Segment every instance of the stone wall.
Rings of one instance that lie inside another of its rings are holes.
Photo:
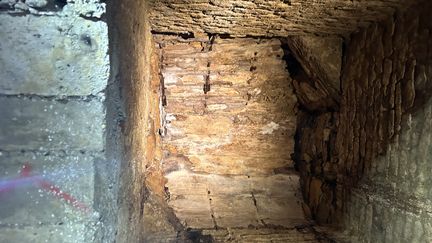
[[[306,200],[310,207],[314,218],[323,223],[343,223],[350,234],[355,236],[351,241],[372,242],[427,242],[431,241],[430,186],[430,166],[428,162],[430,154],[430,136],[429,125],[431,104],[428,94],[432,91],[428,80],[431,75],[430,29],[431,25],[429,14],[432,4],[424,2],[417,4],[406,11],[396,13],[394,17],[382,22],[374,24],[353,34],[346,42],[346,50],[341,81],[341,95],[340,108],[308,113],[301,120],[304,125],[298,129],[300,170],[303,174],[318,178],[305,180],[302,184]],[[303,144],[312,144],[312,146],[300,146]]]
[[[432,222],[430,205],[432,197],[431,184],[432,172],[430,162],[431,148],[430,135],[431,106],[430,93],[432,91],[429,79],[432,75],[431,50],[432,43],[430,37],[432,26],[430,19],[431,3],[425,1],[404,12],[396,14],[394,18],[382,23],[373,25],[352,36],[348,46],[342,86],[344,95],[342,100],[336,147],[337,147],[340,181],[345,189],[339,200],[349,201],[343,206],[347,216],[346,224],[352,232],[358,236],[357,240],[364,242],[428,242],[432,240]],[[357,188],[349,193],[348,188],[357,184]]]
[[[393,13],[395,9],[407,7],[413,2],[408,0],[400,1],[383,0],[375,1],[346,1],[342,0],[324,1],[288,0],[239,0],[235,1],[213,0],[150,0],[152,9],[150,18],[153,30],[162,33],[197,33],[226,34],[239,37],[252,36],[277,36],[282,37],[307,34],[330,35],[348,35],[358,28],[386,18]]]
[[[161,122],[159,113],[161,97],[158,57],[154,51],[154,45],[150,31],[147,13],[148,9],[146,1],[135,1],[131,0],[113,4],[108,6],[111,48],[113,58],[112,69],[115,76],[113,93],[118,92],[119,102],[117,108],[123,116],[118,118],[117,125],[119,144],[113,144],[120,152],[113,156],[121,160],[120,183],[118,205],[118,231],[116,237],[116,242],[156,242],[183,237],[180,233],[183,229],[167,204],[164,199],[164,179],[161,174],[160,163],[161,158],[160,135]],[[116,105],[112,104],[114,110]]]
[[[335,150],[334,145],[336,134],[335,130],[338,113],[330,111],[313,112],[306,110],[300,110],[297,117],[298,127],[296,134],[296,148],[295,157],[296,165],[300,173],[301,188],[305,202],[308,207],[306,207],[307,212],[320,224],[327,224],[336,222],[339,216],[335,205],[337,174],[337,165],[333,162]]]
[[[309,223],[304,216],[299,191],[298,179],[291,156],[294,151],[294,135],[296,128],[297,99],[293,92],[292,81],[287,70],[281,41],[277,39],[229,38],[225,39],[218,36],[204,36],[193,38],[183,38],[178,36],[156,35],[155,39],[160,49],[161,71],[164,87],[164,127],[162,143],[163,149],[162,167],[167,180],[165,187],[167,200],[182,224],[186,227],[199,230],[208,229],[216,230],[238,228],[269,228],[273,227],[290,228]],[[272,236],[263,236],[270,240]]]
[[[306,205],[305,209],[318,223],[330,223],[337,219],[337,211],[335,206],[337,170],[337,164],[334,163],[335,151],[336,127],[341,96],[340,87],[340,78],[342,58],[342,39],[333,37],[299,36],[286,38],[287,48],[285,55],[292,79],[295,92],[299,102],[299,111],[297,115],[297,128],[295,136],[295,149],[294,160],[300,175],[301,188]]]
[[[131,1],[123,1],[119,4],[113,4],[108,6],[111,47],[115,61],[112,66],[115,71],[120,100],[123,105],[124,117],[120,119],[117,125],[120,129],[121,135],[121,154],[120,186],[118,204],[119,209],[118,220],[119,227],[116,242],[137,242],[142,241],[144,234],[144,204],[148,193],[145,182],[145,168],[147,161],[145,152],[147,124],[149,120],[148,92],[150,79],[150,65],[151,41],[146,12],[146,1],[135,2]]]
[[[102,19],[106,4],[95,1],[78,1],[63,3],[52,1],[0,1],[0,109],[2,114],[0,120],[0,170],[3,186],[13,179],[30,171],[30,176],[40,176],[62,191],[54,195],[48,188],[42,189],[40,183],[20,182],[19,186],[11,190],[0,189],[0,242],[92,242],[102,225],[98,223],[100,208],[99,199],[101,188],[94,186],[99,175],[98,166],[105,163],[105,90],[109,74],[107,26]],[[66,200],[60,198],[63,192],[72,196],[88,207],[88,211],[84,212]]]
[[[225,39],[218,37],[183,40],[174,36],[156,36],[161,47],[162,73],[165,89],[165,101],[166,133],[164,140],[165,162],[178,164],[180,155],[188,156],[194,171],[201,173],[212,173],[224,175],[237,175],[242,174],[255,175],[272,174],[274,170],[293,169],[291,156],[293,152],[297,102],[285,64],[280,40],[272,40],[243,38]],[[176,168],[165,168],[170,172]]]

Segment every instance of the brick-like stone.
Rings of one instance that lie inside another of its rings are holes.
[[[161,72],[165,89],[166,104],[164,108],[166,123],[166,134],[162,139],[164,155],[162,164],[167,182],[164,187],[169,194],[168,204],[173,208],[176,215],[185,226],[199,229],[218,227],[224,228],[275,225],[286,227],[307,223],[301,205],[298,189],[298,175],[294,174],[294,165],[290,156],[294,151],[295,116],[297,102],[283,56],[282,43],[278,40],[245,38],[227,39],[217,37],[213,39],[186,39],[157,35],[155,39],[160,45]]]
[[[294,144],[296,98],[293,92],[289,75],[285,68],[285,63],[282,59],[283,53],[280,40],[258,40],[250,38],[229,39],[215,38],[212,43],[207,39],[184,40],[157,35],[155,40],[161,44],[161,73],[164,80],[167,105],[163,108],[167,114],[166,135],[164,139],[165,150],[171,152],[173,156],[166,156],[167,169],[171,170],[176,162],[190,167],[199,172],[226,174],[267,174],[284,167],[293,167],[291,156]],[[203,88],[206,82],[211,86],[209,91],[204,93]],[[193,84],[188,83],[183,77],[193,77]],[[187,156],[186,163],[184,159],[180,155]]]
[[[248,243],[255,242],[253,243],[264,242],[276,242],[280,243],[285,242],[318,242],[315,235],[311,229],[305,228],[301,230],[293,229],[274,229],[268,228],[254,229],[248,228],[236,229],[231,228],[229,229],[221,229],[215,230],[211,229],[202,231],[204,235],[211,235],[216,242],[226,242],[228,239],[235,242]]]
[[[269,176],[247,176],[243,175],[233,176],[229,176],[210,174],[200,174],[181,170],[170,173],[166,176],[168,180],[166,186],[170,196],[169,204],[174,210],[177,216],[184,224],[192,228],[235,227],[247,227],[251,225],[259,227],[263,227],[267,224],[288,227],[307,223],[301,207],[302,203],[298,189],[299,188],[298,175],[293,174],[291,175],[281,174]]]
[[[2,114],[0,118],[0,150],[40,150],[44,151],[49,150],[80,150],[101,151],[104,147],[104,139],[105,113],[103,103],[97,99],[93,99],[88,101],[80,100],[60,100],[54,101],[36,98],[26,98],[0,97],[0,110]]]
[[[420,1],[405,11],[400,11],[388,20],[373,24],[353,34],[347,42],[341,79],[341,93],[340,106],[332,112],[313,114],[306,112],[299,115],[299,126],[298,162],[304,194],[313,214],[315,209],[326,210],[331,217],[329,221],[347,219],[341,221],[361,242],[384,241],[411,242],[411,230],[406,230],[406,223],[419,224],[426,230],[430,230],[430,216],[422,213],[431,211],[431,163],[431,137],[432,103],[430,99],[431,87],[426,81],[432,74],[431,53],[427,51],[425,33],[429,33],[432,28],[430,19],[431,3],[426,1]],[[310,180],[314,177],[325,178],[317,191]],[[420,242],[430,242],[426,234]],[[314,215],[318,221],[327,222],[318,217],[321,213]],[[361,189],[355,193],[353,188]],[[408,221],[407,215],[413,216]]]
[[[100,21],[96,22],[80,18],[51,16],[47,17],[40,17],[31,15],[15,16],[0,14],[0,71],[0,93],[7,94],[34,94],[50,96],[81,96],[99,93],[105,89],[109,74],[108,37],[106,23]]]

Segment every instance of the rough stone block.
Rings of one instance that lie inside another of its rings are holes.
[[[356,2],[338,0],[327,2],[311,3],[310,1],[302,0],[295,1],[257,0],[230,1],[218,0],[213,1],[199,0],[176,1],[168,0],[151,1],[153,11],[150,12],[152,29],[158,32],[195,33],[213,33],[228,34],[232,36],[279,36],[302,35],[306,33],[321,35],[329,34],[338,35],[350,33],[370,22],[379,20],[391,15],[393,9],[404,6],[413,1],[393,1],[389,0]]]
[[[169,191],[170,197],[169,205],[173,208],[180,220],[190,227],[203,228],[213,228],[213,218],[218,227],[248,227],[249,225],[260,226],[267,224],[288,227],[295,225],[307,223],[301,207],[301,200],[298,193],[299,184],[297,175],[283,175],[263,176],[259,177],[253,176],[228,176],[205,174],[197,174],[189,172],[185,170],[173,171],[167,175],[168,182],[166,185]]]
[[[0,97],[0,110],[1,114],[0,121],[0,150],[41,150],[41,151],[57,149],[66,150],[76,150],[99,151],[103,150],[104,144],[104,140],[105,114],[102,102],[95,99],[89,101],[77,100],[52,101],[43,99],[31,98]]]
[[[94,160],[102,158],[100,154],[83,154],[79,152],[72,153],[56,152],[47,152],[43,153],[37,152],[14,152],[10,153],[6,152],[1,152],[0,159],[0,166],[2,186],[0,192],[0,225],[5,226],[41,225],[46,224],[60,224],[80,221],[92,216],[92,208],[94,197]],[[71,196],[87,207],[88,212],[73,206],[65,200],[42,188],[37,183],[36,176],[45,180],[57,187],[63,192]],[[31,166],[31,171],[29,177],[19,179],[21,175],[22,169],[24,164]],[[11,190],[2,190],[6,188],[11,189],[12,182],[15,182],[15,187]]]
[[[0,242],[16,242],[25,243],[36,242],[40,243],[44,242],[55,243],[72,243],[93,242],[93,234],[95,226],[93,222],[84,222],[82,223],[78,223],[58,225],[43,225],[38,227],[30,226],[25,227],[3,228],[0,229]]]
[[[261,225],[257,216],[256,206],[251,195],[240,195],[238,196],[232,195],[228,196],[221,196],[223,197],[216,196],[212,197],[212,207],[214,212],[215,220],[218,226],[226,228],[235,227],[247,227],[250,225],[256,226]]]
[[[176,214],[181,220],[183,224],[193,228],[213,228],[214,224],[212,220],[210,207],[209,200],[206,194],[199,195],[186,195],[181,198],[173,200],[169,205],[175,210]]]
[[[95,22],[79,18],[50,16],[46,17],[39,17],[28,15],[16,17],[3,14],[0,17],[0,71],[0,93],[7,94],[26,94],[76,96],[95,94],[105,89],[109,74],[108,37],[106,23],[100,21]]]
[[[73,1],[67,1],[67,4],[63,7],[63,11],[62,11],[66,16],[74,14],[78,16],[79,15],[85,16],[89,18],[100,19],[105,14],[106,10],[106,5],[103,0],[75,0]]]
[[[316,236],[312,231],[308,229],[304,229],[300,231],[296,229],[284,229],[258,228],[260,229],[252,228],[243,229],[229,228],[231,229],[203,230],[203,235],[211,235],[216,242],[226,242],[228,239],[234,242],[273,242],[277,243],[296,242],[317,242]]]

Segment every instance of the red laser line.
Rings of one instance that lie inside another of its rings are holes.
[[[37,182],[41,188],[46,190],[52,193],[59,198],[63,199],[70,204],[76,208],[77,208],[85,212],[89,212],[90,211],[88,207],[83,203],[82,203],[69,194],[64,192],[58,187],[57,187],[45,180],[41,180]]]
[[[63,199],[74,207],[84,212],[90,212],[90,210],[88,206],[75,198],[71,195],[67,193],[62,191],[61,189],[50,182],[46,180],[36,177],[34,183],[40,188],[52,193],[52,194],[58,198]],[[25,163],[27,164],[24,164],[20,173],[20,178],[29,178],[31,177],[32,167],[29,163]],[[0,190],[0,193],[2,193],[10,191],[14,189],[18,184],[19,183],[13,183],[10,187],[3,190]]]

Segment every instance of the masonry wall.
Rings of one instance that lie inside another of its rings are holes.
[[[292,82],[286,69],[280,39],[222,38],[218,36],[199,36],[192,38],[184,38],[177,36],[156,35],[155,39],[160,49],[161,69],[164,87],[164,128],[162,142],[163,153],[162,166],[166,181],[165,188],[167,201],[183,225],[194,229],[245,228],[252,226],[263,227],[270,225],[289,228],[307,222],[303,214],[298,181],[291,155],[294,149],[294,139],[297,105],[297,100],[292,87]]]
[[[296,162],[301,174],[302,190],[312,216],[319,223],[339,224],[347,228],[347,233],[355,236],[351,241],[372,242],[427,242],[431,240],[430,189],[430,136],[429,125],[431,104],[429,97],[431,90],[429,82],[431,71],[430,33],[431,25],[429,14],[431,7],[430,3],[422,2],[403,12],[396,12],[394,16],[386,21],[374,24],[353,34],[346,41],[341,80],[340,103],[321,102],[321,106],[314,105],[313,100],[301,98],[306,94],[319,98],[324,96],[317,90],[296,89],[302,107],[298,117],[298,123],[296,151]],[[300,70],[294,80],[311,80]]]
[[[387,0],[373,1],[350,1],[336,0],[329,2],[317,1],[313,2],[301,0],[294,1],[290,0],[242,0],[232,1],[214,0],[210,1],[194,0],[180,1],[161,0],[151,1],[152,9],[151,16],[153,29],[159,32],[227,34],[231,36],[241,37],[252,36],[265,36],[269,37],[317,34],[325,36],[349,34],[361,26],[366,26],[371,22],[382,20],[392,13],[394,9],[406,6],[413,1],[408,0],[394,1]]]
[[[430,14],[432,7],[431,2],[422,2],[402,13],[398,13],[386,22],[374,25],[353,35],[348,44],[345,69],[342,79],[343,94],[336,142],[339,170],[339,182],[342,186],[342,193],[337,201],[347,202],[342,205],[346,214],[345,223],[351,232],[358,236],[356,240],[364,242],[428,242],[432,240],[431,212],[430,208],[432,196],[431,185],[431,136],[430,125],[432,104],[430,98],[431,89],[430,78],[432,74],[431,51],[432,44],[430,36],[432,25]],[[347,189],[353,186],[357,189]]]
[[[21,182],[13,189],[7,190],[3,187],[0,193],[0,242],[92,242],[103,226],[98,221],[100,214],[99,196],[104,189],[94,186],[99,177],[98,166],[105,163],[105,90],[109,74],[107,27],[103,19],[105,4],[98,1],[78,1],[61,3],[56,1],[30,1],[26,3],[15,1],[1,1],[0,7],[0,174],[3,184],[26,173],[22,166],[26,165],[31,176],[39,176],[84,204],[88,211],[84,212],[79,207],[49,192],[49,188],[42,189],[40,183],[31,183]]]
[[[295,150],[293,158],[300,175],[300,185],[305,203],[304,211],[320,224],[336,223],[339,217],[335,203],[337,179],[337,165],[334,161],[335,155],[336,128],[341,97],[340,86],[340,78],[342,58],[342,39],[337,37],[298,36],[299,37],[290,37],[286,40],[289,47],[286,51],[285,58],[292,77],[295,93],[298,98],[299,106],[297,117],[297,128],[295,136]]]
[[[161,158],[160,135],[161,122],[159,113],[161,93],[159,73],[159,59],[155,53],[147,15],[148,7],[145,1],[131,1],[116,2],[108,6],[111,49],[113,57],[114,93],[118,91],[119,103],[116,107],[122,115],[118,119],[117,127],[120,144],[112,145],[120,151],[113,156],[121,160],[120,181],[118,204],[118,231],[116,237],[116,242],[165,242],[174,241],[181,238],[182,227],[164,199],[164,189],[165,179],[161,175],[160,162]]]

